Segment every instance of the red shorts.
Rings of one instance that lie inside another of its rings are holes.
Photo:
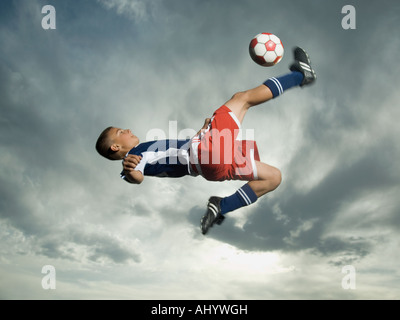
[[[260,161],[257,145],[255,141],[251,140],[241,140],[241,124],[235,115],[229,108],[224,105],[215,111],[208,128],[205,132],[193,138],[191,142],[191,149],[190,160],[192,170],[197,174],[201,175],[208,180],[213,181],[236,180],[242,180],[249,181],[257,179],[257,169],[254,161]]]

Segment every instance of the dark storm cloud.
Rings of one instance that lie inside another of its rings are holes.
[[[85,152],[81,147],[91,148],[92,141],[85,137],[80,147],[73,143],[86,126],[92,122],[88,108],[79,108],[85,95],[85,91],[91,93],[90,84],[96,81],[95,64],[113,52],[105,44],[111,47],[120,44],[118,38],[126,39],[128,28],[132,40],[138,35],[134,28],[129,28],[124,19],[117,19],[119,25],[112,28],[104,27],[115,22],[117,15],[110,16],[91,2],[84,2],[78,7],[58,3],[59,30],[52,34],[44,32],[35,21],[40,19],[41,1],[27,6],[21,1],[14,1],[14,14],[8,18],[20,31],[21,38],[15,39],[9,34],[8,46],[4,48],[6,60],[1,64],[2,116],[3,125],[0,130],[4,141],[3,145],[14,156],[23,159],[25,174],[34,182],[40,181],[45,172],[60,170],[60,175],[73,177],[78,183],[89,179],[89,173],[83,166],[73,165],[65,154]],[[365,49],[368,31],[341,31],[341,3],[314,3],[310,5],[289,2],[294,10],[285,12],[284,18],[300,28],[282,29],[282,35],[292,44],[296,36],[313,50],[319,73],[319,81],[314,92],[325,89],[329,98],[333,97],[332,91],[339,93],[339,103],[343,103],[357,84],[353,80],[368,72],[363,67],[368,57],[361,54]],[[265,26],[280,25],[282,17],[275,15],[273,10],[266,11],[264,15],[254,15],[251,20],[243,17],[243,11],[254,12],[259,6],[259,2],[249,2],[245,8],[240,2],[231,2],[223,14],[216,2],[193,3],[172,1],[164,4],[170,20],[161,18],[153,23],[173,28],[165,30],[167,36],[162,37],[151,31],[155,37],[146,40],[152,47],[153,52],[161,50],[165,59],[179,65],[184,56],[211,61],[218,66],[226,60],[228,56],[219,54],[214,49],[221,40],[221,34],[226,33],[228,39],[233,33],[239,43],[238,38],[248,39],[249,34],[238,29],[252,30],[251,24],[259,25],[264,19]],[[299,196],[293,191],[292,202],[279,203],[282,210],[290,217],[289,213],[300,209],[303,213],[286,225],[275,221],[267,221],[267,229],[272,240],[271,248],[285,247],[283,239],[306,219],[317,219],[307,233],[313,236],[299,240],[299,247],[307,247],[321,235],[323,222],[319,221],[321,212],[328,216],[332,215],[338,200],[350,198],[343,187],[341,179],[353,175],[353,181],[360,181],[360,186],[350,186],[350,190],[360,188],[366,181],[361,169],[356,172],[335,172],[307,196]],[[298,168],[298,164],[307,162],[307,148],[321,148],[325,145],[334,143],[338,136],[330,133],[357,125],[357,115],[349,109],[339,108],[331,118],[317,113],[311,115],[306,124],[304,133],[312,142],[292,160],[293,168]],[[367,23],[385,28],[381,22],[383,5],[374,4],[370,7],[360,6],[358,13],[359,29]],[[21,214],[23,204],[17,204],[10,210],[4,205],[4,215],[21,223],[26,219]],[[264,213],[256,213],[244,228],[256,234],[264,234],[264,230],[257,230],[257,219],[263,220]],[[232,53],[227,59],[237,60],[243,53],[234,49],[238,44],[232,40],[224,44],[224,50]],[[349,46],[353,50],[352,59],[341,59],[342,65],[332,68],[333,59],[342,55]],[[207,43],[197,43],[197,37],[187,37],[189,30],[192,35],[207,32]],[[363,168],[376,172],[370,161],[354,168]],[[85,77],[79,82],[83,87],[76,89],[73,85],[78,75]],[[349,76],[348,71],[350,65],[357,69],[359,74]],[[207,22],[197,18],[190,24],[192,15],[208,17]],[[24,223],[24,230],[35,229],[35,223]],[[282,2],[270,2],[269,7],[282,6]],[[25,43],[26,50],[17,50],[21,42]],[[163,59],[154,61],[157,66],[163,65]],[[384,168],[379,157],[376,165]],[[355,38],[357,46],[349,45]],[[326,64],[323,55],[332,62]],[[92,125],[86,130],[95,132]],[[81,38],[78,30],[85,30]],[[229,14],[230,19],[223,19],[224,15]],[[323,24],[323,33],[317,27]],[[378,180],[387,178],[384,173]],[[24,189],[14,183],[16,189]],[[106,23],[98,24],[99,19]],[[125,45],[132,45],[130,40]],[[247,246],[245,238],[243,246]],[[105,36],[110,42],[104,41]],[[90,11],[94,14],[84,14]]]

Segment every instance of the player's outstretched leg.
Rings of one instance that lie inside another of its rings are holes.
[[[252,89],[237,93],[228,101],[225,104],[236,116],[240,122],[242,122],[249,108],[268,101],[281,95],[287,90],[291,88],[300,86],[301,87],[314,83],[316,79],[316,74],[311,65],[310,59],[307,53],[300,47],[294,47],[294,62],[290,67],[291,72],[278,77],[272,77],[268,79],[261,85]]]

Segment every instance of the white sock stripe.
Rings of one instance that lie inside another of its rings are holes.
[[[243,198],[247,205],[250,205],[251,203],[251,201],[247,195],[242,189],[238,189],[239,195]]]
[[[279,86],[281,93],[282,94],[284,90],[283,89],[282,85],[279,80],[275,78]]]
[[[251,203],[251,201],[248,196],[241,187],[238,191],[239,191],[239,193],[245,201],[247,204],[248,205],[252,204]]]
[[[272,80],[276,86],[279,92],[279,96],[280,95],[283,93],[283,89],[281,84],[278,79],[277,79],[274,77],[270,78],[270,80]]]
[[[278,86],[278,88],[281,95],[283,93],[283,89],[282,85],[279,81],[278,79],[273,77],[273,81],[275,81]]]
[[[214,204],[210,203],[208,204],[209,206],[209,210],[210,208],[213,213],[214,213],[215,217],[216,217],[218,213],[218,209],[217,208]]]

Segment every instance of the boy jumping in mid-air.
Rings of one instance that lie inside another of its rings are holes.
[[[241,140],[241,124],[249,108],[263,103],[280,95],[286,90],[293,87],[308,85],[316,81],[316,76],[311,64],[309,57],[303,49],[296,47],[294,51],[294,62],[290,67],[291,72],[283,76],[266,80],[262,85],[246,91],[237,93],[213,114],[212,119],[206,119],[203,127],[192,139],[182,140],[163,140],[140,143],[138,138],[128,129],[109,127],[102,132],[97,141],[96,148],[101,155],[111,160],[123,160],[123,170],[120,176],[129,183],[138,184],[142,183],[145,175],[163,177],[181,177],[187,175],[195,176],[200,175],[211,181],[238,180],[249,181],[230,196],[222,198],[214,196],[210,197],[207,206],[207,210],[201,221],[201,231],[205,235],[213,224],[222,224],[226,213],[256,202],[259,197],[276,189],[281,182],[281,173],[278,169],[260,161],[255,141]]]

